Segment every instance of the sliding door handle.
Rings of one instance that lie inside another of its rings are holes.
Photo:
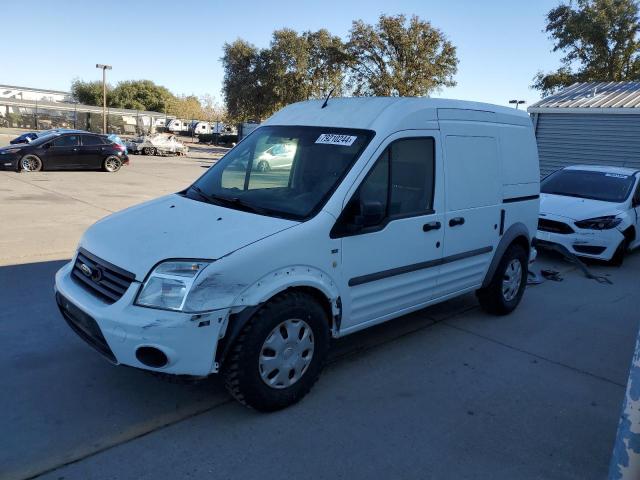
[[[465,224],[465,219],[462,217],[455,217],[449,220],[449,226],[452,227],[453,227]]]
[[[423,225],[423,231],[426,232],[433,230],[437,230],[441,228],[441,223],[437,221],[432,221],[434,222],[430,222]]]

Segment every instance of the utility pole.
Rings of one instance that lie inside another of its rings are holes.
[[[516,106],[516,110],[518,110],[519,105],[522,105],[526,103],[524,100],[509,100],[509,104],[515,104]]]
[[[106,70],[111,70],[112,66],[104,64],[96,64],[96,68],[102,69],[103,73],[103,134],[107,134],[107,118],[106,107],[107,103],[106,92]]]

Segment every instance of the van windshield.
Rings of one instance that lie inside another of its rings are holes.
[[[293,126],[265,126],[257,129],[228,153],[192,185],[185,193],[189,198],[265,215],[302,220],[312,216],[321,208],[360,155],[374,135],[373,131],[336,128]]]

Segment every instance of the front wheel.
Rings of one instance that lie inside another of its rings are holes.
[[[108,172],[112,173],[116,172],[121,169],[122,163],[121,161],[118,157],[114,156],[110,156],[105,159],[105,160],[103,164],[103,169]]]
[[[312,296],[299,292],[287,292],[277,296],[262,307],[248,322],[240,333],[222,370],[227,388],[233,397],[241,403],[260,411],[274,411],[294,404],[306,395],[318,378],[326,359],[329,343],[329,332],[327,315],[322,307]]]
[[[143,154],[151,156],[156,154],[156,149],[153,147],[144,147],[143,150]]]
[[[259,172],[266,172],[270,171],[271,168],[269,163],[267,161],[263,160],[261,162],[260,160],[256,166],[256,170]]]
[[[26,154],[20,161],[20,166],[23,171],[30,172],[37,172],[42,170],[42,163],[41,159],[37,156],[32,154]]]
[[[528,275],[528,260],[526,251],[521,246],[512,244],[505,252],[494,274],[490,283],[487,287],[481,289],[476,292],[480,305],[487,313],[498,315],[505,315],[512,312],[520,302],[525,289]]]

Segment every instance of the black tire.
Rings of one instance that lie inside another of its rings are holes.
[[[329,331],[327,315],[321,305],[310,295],[300,292],[286,292],[276,296],[262,307],[245,325],[234,343],[229,355],[222,368],[226,388],[235,399],[244,405],[265,412],[279,410],[297,402],[308,393],[317,380],[326,360],[329,344]],[[277,388],[268,385],[261,375],[260,359],[265,349],[265,343],[279,325],[290,319],[303,320],[312,332],[313,350],[310,362],[299,378],[290,386]]]
[[[612,258],[609,262],[610,265],[615,266],[623,266],[624,258],[628,249],[629,241],[626,237],[621,242],[617,248]]]
[[[31,154],[27,154],[22,157],[19,161],[19,170],[29,172],[38,172],[43,170],[43,164],[41,159],[37,155]]]
[[[510,313],[518,306],[525,290],[528,276],[528,259],[527,254],[524,248],[515,244],[513,244],[508,247],[500,261],[496,270],[488,286],[476,292],[480,305],[484,311],[491,314],[498,315],[505,315]],[[508,274],[507,270],[512,264],[512,262],[520,262],[520,282],[513,297],[504,293],[504,284],[507,280]]]
[[[269,163],[267,161],[263,160],[261,162],[260,160],[256,166],[256,170],[259,172],[266,172],[270,171],[271,168]]]
[[[144,147],[143,150],[143,154],[145,155],[152,156],[156,154],[156,149],[153,147]]]
[[[120,159],[118,157],[114,156],[109,156],[104,160],[103,165],[103,170],[107,172],[114,173],[120,170],[122,163]]]

